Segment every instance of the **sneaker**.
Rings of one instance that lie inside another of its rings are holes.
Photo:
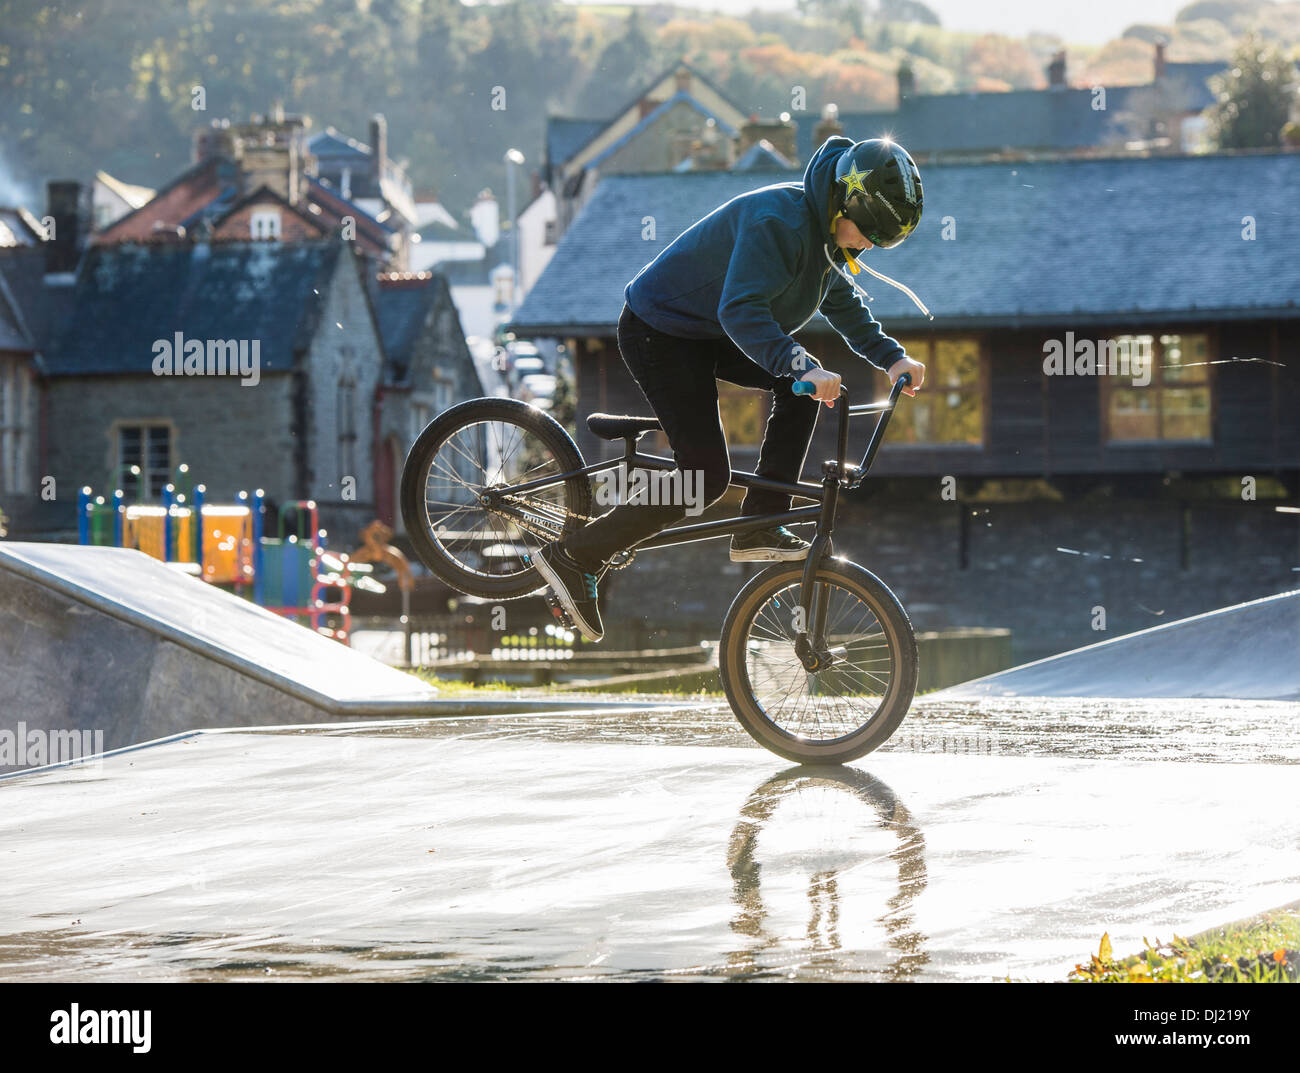
[[[559,600],[564,609],[584,636],[591,641],[600,641],[604,635],[598,607],[598,575],[585,570],[556,543],[550,543],[532,557],[533,564]]]
[[[729,558],[734,562],[794,561],[805,559],[810,549],[810,544],[783,527],[771,528],[732,535]]]

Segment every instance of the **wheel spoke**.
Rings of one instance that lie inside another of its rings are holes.
[[[423,519],[438,554],[461,574],[504,580],[532,574],[532,566],[524,560],[549,537],[537,535],[544,529],[562,530],[585,516],[587,504],[574,501],[576,479],[561,480],[532,489],[521,495],[509,495],[508,486],[559,477],[577,466],[566,465],[529,422],[497,417],[480,420],[470,419],[450,431],[428,451],[424,464]],[[482,497],[490,492],[499,497],[499,507],[486,507]]]
[[[897,672],[897,657],[880,617],[869,601],[838,578],[817,582],[827,613],[823,656],[832,662],[822,671],[808,672],[794,650],[794,613],[799,604],[801,581],[789,582],[760,599],[746,621],[733,624],[739,635],[743,685],[764,719],[785,736],[801,743],[832,743],[857,733],[876,719],[885,705]]]

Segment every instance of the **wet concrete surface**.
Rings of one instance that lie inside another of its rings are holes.
[[[1300,899],[1300,812],[1295,806],[1298,705],[1260,702],[988,699],[920,702],[887,748],[843,769],[793,768],[750,742],[723,706],[708,700],[644,713],[583,711],[203,733],[113,755],[97,762],[0,780],[0,979],[90,980],[453,979],[702,979],[941,980],[1060,979],[1109,932],[1117,953]]]

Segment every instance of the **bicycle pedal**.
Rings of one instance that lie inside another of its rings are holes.
[[[575,629],[576,627],[571,618],[556,595],[552,592],[548,590],[545,596],[545,600],[554,618],[568,629]]]

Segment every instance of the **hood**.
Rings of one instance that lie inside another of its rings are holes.
[[[841,248],[832,253],[834,245],[830,231],[831,208],[835,179],[835,169],[841,155],[855,144],[851,139],[839,135],[828,138],[812,155],[805,170],[803,183],[804,195],[819,223],[819,236],[826,259],[831,268],[840,273],[870,303],[870,297],[854,277],[863,269],[874,277],[902,291],[930,320],[934,319],[929,310],[910,288],[870,267],[863,259],[859,259],[857,249],[851,249],[852,258],[846,257]],[[846,263],[851,273],[845,270]]]
[[[850,138],[836,135],[829,138],[816,150],[810,159],[804,173],[803,185],[805,197],[812,208],[820,227],[819,237],[823,243],[830,242],[830,224],[832,199],[835,180],[835,170],[840,156],[855,144]]]

